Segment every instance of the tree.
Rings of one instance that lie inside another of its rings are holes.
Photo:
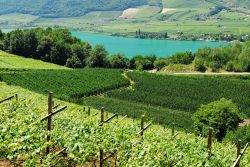
[[[108,58],[109,63],[112,69],[113,68],[123,68],[121,69],[127,68],[129,63],[129,59],[124,56],[125,55],[120,54],[116,54],[111,56]]]
[[[154,67],[158,69],[158,70],[161,69],[166,66],[170,64],[166,61],[166,59],[165,58],[161,58],[157,60],[154,62]]]
[[[28,57],[36,58],[37,48],[38,44],[38,40],[36,36],[36,32],[34,31],[35,29],[33,30],[28,30],[24,31],[24,46],[23,50],[24,49],[23,51],[25,52],[25,55],[23,56]]]
[[[22,30],[14,30],[16,31],[12,31],[10,34],[9,42],[9,46],[10,52],[18,55],[24,56],[24,51],[23,53],[24,47],[24,35]]]
[[[3,50],[4,48],[4,34],[0,29],[0,50]]]
[[[82,68],[83,66],[81,61],[78,57],[74,56],[72,56],[72,57],[67,59],[66,64],[67,67],[72,68]]]
[[[3,40],[4,38],[4,34],[1,30],[0,28],[0,40]]]
[[[238,109],[236,105],[230,100],[228,100],[223,98],[219,100],[206,105],[202,105],[198,110],[193,116],[192,118],[194,123],[194,129],[197,134],[206,134],[209,127],[213,127],[214,129],[216,138],[220,141],[225,137],[227,131],[237,129],[238,125],[242,120],[243,116],[240,114]]]
[[[241,70],[241,71],[248,72],[250,72],[250,47],[246,45],[239,56],[239,60],[238,61],[241,67],[240,66]]]
[[[149,55],[145,57],[146,59],[152,62],[152,65],[157,59],[156,55],[152,54],[153,55]]]
[[[135,66],[136,69],[141,71],[142,70],[149,70],[153,68],[154,68],[154,67],[153,63],[151,59],[147,59],[147,58],[140,55],[136,56],[130,61],[130,63],[134,63],[133,66]]]
[[[86,49],[85,51],[84,44],[80,43],[76,43],[76,44],[71,45],[72,55],[72,57],[77,57],[80,62],[81,62],[82,66],[85,66],[85,60],[87,56]]]
[[[86,63],[88,67],[107,67],[108,65],[107,57],[108,53],[104,47],[100,45],[97,45],[91,52],[90,57],[88,57]]]
[[[71,49],[69,45],[64,43],[62,42],[64,41],[59,41],[57,42],[56,42],[54,46],[51,49],[50,56],[51,62],[57,64],[61,65],[65,65],[68,58],[70,57],[71,53]]]
[[[170,57],[170,62],[173,64],[191,64],[193,61],[195,57],[192,53],[193,52],[179,52],[181,53],[177,53]]]
[[[196,57],[195,60],[195,70],[202,72],[205,72],[207,69],[205,65],[205,63],[203,59],[202,58]]]
[[[37,48],[37,53],[34,57],[34,58],[43,60],[44,61],[48,61],[52,60],[50,58],[50,54],[52,47],[54,44],[54,43],[51,37],[47,36],[44,36],[43,38],[39,40]]]

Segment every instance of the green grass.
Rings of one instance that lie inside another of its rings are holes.
[[[11,13],[13,14],[0,15],[0,25],[5,26],[13,26],[11,27],[19,26],[23,26],[39,18],[38,16],[30,15],[31,14],[27,14]]]
[[[136,9],[139,9],[138,14],[137,12],[133,18],[137,19],[142,18],[149,18],[154,16],[159,13],[161,9],[159,7],[153,6],[149,6],[145,5],[147,6],[141,6]]]
[[[18,56],[4,52],[0,50],[0,69],[6,68],[11,69],[68,69],[68,68],[61,66],[45,62],[38,60],[37,60],[30,58],[26,58],[19,56]]]

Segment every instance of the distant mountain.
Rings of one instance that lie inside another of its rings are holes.
[[[143,5],[148,5],[161,6],[161,0],[0,0],[0,15],[3,14],[16,13],[31,14],[40,16],[45,17],[64,17],[81,16],[89,12],[94,11],[117,11],[126,9],[132,7]]]

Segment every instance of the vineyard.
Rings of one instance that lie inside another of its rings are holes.
[[[58,92],[56,95],[57,98],[66,100],[70,101],[74,101],[84,96],[89,96],[93,94],[104,92],[108,90],[114,89],[126,86],[130,83],[122,76],[122,72],[118,70],[106,69],[94,69],[72,70],[25,70],[7,69],[0,71],[0,80],[12,85],[16,85],[39,93],[46,94],[50,91],[54,92]]]
[[[137,102],[149,105],[156,106],[160,106],[166,108],[190,112],[193,112],[203,104],[207,104],[222,98],[232,99],[238,105],[240,110],[244,113],[250,116],[250,93],[250,81],[249,77],[245,76],[187,76],[177,76],[169,75],[165,76],[146,73],[141,73],[131,72],[127,74],[131,80],[135,81],[134,89],[126,89],[115,91],[110,92],[106,95],[109,97],[125,100],[131,102]]]
[[[97,108],[105,107],[106,110],[113,113],[118,113],[122,115],[127,115],[131,118],[135,119],[140,117],[141,115],[145,114],[147,119],[151,119],[155,124],[159,124],[165,126],[165,127],[169,127],[174,123],[175,123],[177,128],[181,130],[187,130],[189,131],[192,127],[191,113],[177,110],[170,109],[166,108],[147,105],[142,103],[138,103],[129,101],[106,97],[89,97],[91,98],[87,98],[83,104],[92,106],[96,108]]]
[[[18,97],[0,104],[0,110],[1,114],[0,119],[1,122],[0,127],[1,132],[0,137],[0,153],[1,159],[8,163],[17,164],[21,164],[25,166],[80,166],[84,165],[89,166],[99,164],[101,159],[103,162],[103,166],[173,166],[215,166],[222,167],[231,166],[234,162],[236,158],[236,146],[229,143],[219,143],[214,140],[213,141],[211,158],[208,158],[207,145],[207,139],[196,136],[192,134],[179,132],[173,138],[171,130],[165,129],[160,126],[154,125],[150,127],[144,132],[143,137],[138,133],[141,129],[141,125],[140,121],[127,119],[120,117],[112,119],[111,121],[100,126],[101,118],[101,111],[91,110],[89,114],[82,106],[54,99],[55,104],[67,105],[67,109],[53,116],[52,127],[51,131],[47,131],[47,122],[39,121],[48,114],[47,97],[16,86],[10,86],[0,82],[1,94],[1,99],[14,93],[18,93]],[[241,161],[241,166],[248,166],[250,163],[250,153],[248,149]],[[46,154],[46,148],[50,148],[49,155]],[[105,114],[105,119],[110,117]],[[50,136],[50,140],[47,142],[48,136]],[[63,152],[58,151],[63,149]],[[148,120],[145,125],[150,121]]]

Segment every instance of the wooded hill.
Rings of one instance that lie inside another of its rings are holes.
[[[237,9],[238,7],[249,8],[250,4],[249,0],[188,0],[190,1],[182,0],[169,1],[163,0],[125,0],[127,1],[121,0],[61,0],[27,0],[23,1],[15,0],[2,0],[0,3],[1,8],[0,9],[0,14],[18,13],[29,14],[35,15],[43,17],[67,17],[82,16],[89,12],[96,11],[120,11],[124,10],[128,8],[135,7],[143,5],[157,6],[162,8],[165,7],[172,7],[177,8],[185,6],[190,9],[198,5],[205,3],[209,3],[213,6],[212,8],[220,10],[221,9]]]
[[[45,17],[64,17],[81,16],[89,12],[94,11],[117,11],[126,9],[132,7],[143,5],[160,5],[162,0],[125,0],[127,1],[121,0],[111,0],[113,1],[107,0],[27,0],[25,1],[11,0],[8,1],[4,1],[0,2],[0,6],[4,6],[0,8],[0,14],[18,13],[29,14],[37,15]]]

